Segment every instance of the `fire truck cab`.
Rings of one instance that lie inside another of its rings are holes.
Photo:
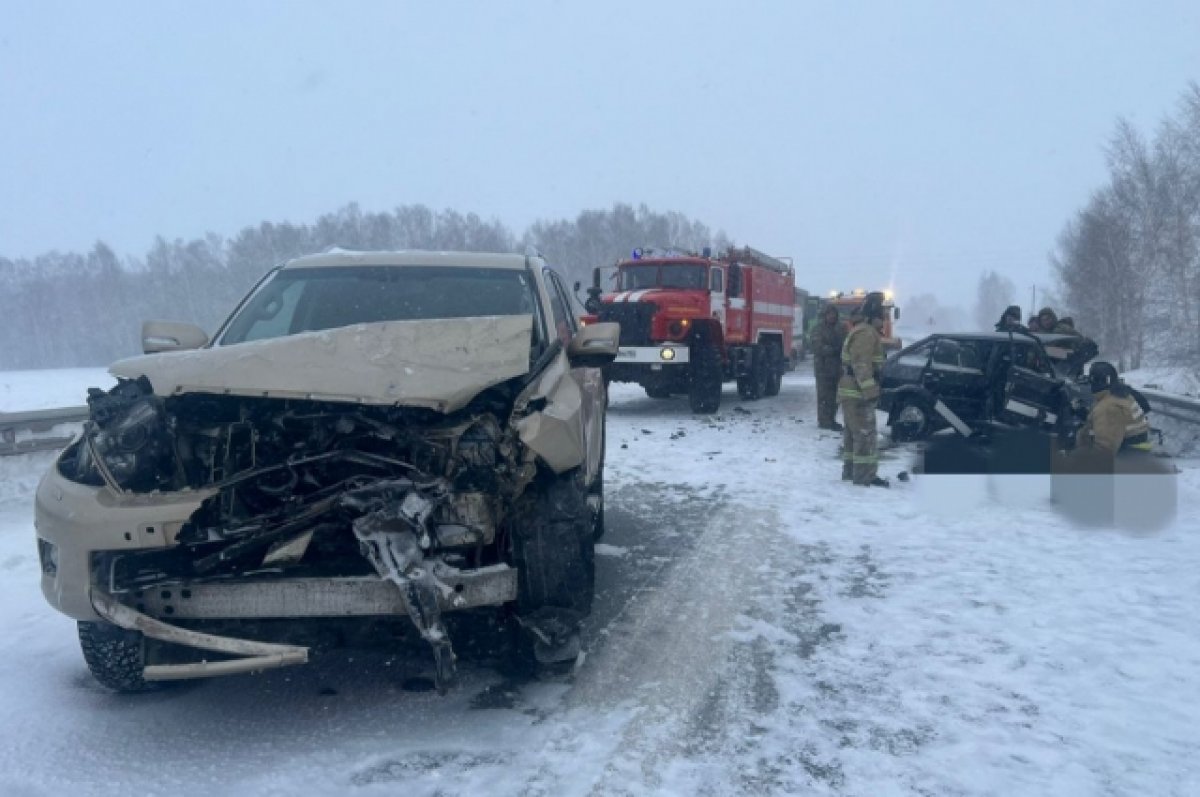
[[[616,361],[604,370],[609,381],[639,383],[652,398],[667,398],[674,394],[687,394],[693,413],[711,413],[719,409],[723,382],[736,379],[739,395],[751,400],[779,394],[783,374],[793,357],[794,271],[791,264],[744,246],[721,253],[638,250],[615,265],[613,290],[605,295],[601,286],[601,269],[595,269],[587,307],[590,320],[621,324],[620,347]]]
[[[865,301],[868,296],[878,296],[882,298],[885,313],[882,343],[885,351],[899,351],[902,347],[902,340],[894,334],[893,322],[900,319],[900,309],[895,305],[894,296],[890,290],[868,292],[860,288],[847,293],[830,291],[828,302],[837,308],[840,319],[848,328],[851,324],[850,317]]]

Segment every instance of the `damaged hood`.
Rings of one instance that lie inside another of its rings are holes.
[[[119,361],[108,370],[116,377],[148,377],[156,394],[163,397],[187,393],[206,393],[423,407],[446,413],[460,409],[481,391],[529,371],[532,319],[531,315],[371,323],[199,350],[146,355]]]

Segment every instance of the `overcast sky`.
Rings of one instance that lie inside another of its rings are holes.
[[[309,221],[352,200],[371,211],[417,202],[497,217],[519,232],[528,222],[626,201],[682,211],[757,248],[796,257],[802,285],[821,291],[893,283],[900,296],[929,291],[969,305],[982,269],[1002,270],[1022,286],[1051,282],[1046,258],[1064,222],[1105,178],[1102,148],[1120,114],[1149,131],[1170,111],[1189,80],[1200,79],[1200,2],[707,3],[703,2],[444,3],[0,2],[0,254],[12,257],[107,242],[122,254],[143,254],[155,235],[190,238],[210,230],[226,235],[263,220]]]

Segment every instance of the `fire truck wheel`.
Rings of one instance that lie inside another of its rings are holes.
[[[778,395],[781,389],[784,369],[784,361],[780,347],[776,344],[770,344],[768,348],[769,353],[766,385],[763,395],[767,397],[773,397]]]
[[[647,396],[653,399],[667,399],[671,397],[671,392],[669,389],[661,387],[653,387],[645,386],[644,389]]]
[[[720,405],[722,385],[721,363],[719,350],[705,341],[693,345],[691,353],[691,370],[688,394],[691,411],[698,414],[716,413]]]
[[[740,397],[747,400],[757,400],[765,395],[768,382],[768,360],[767,349],[762,346],[755,346],[751,352],[751,366],[749,375],[737,378],[737,389]]]

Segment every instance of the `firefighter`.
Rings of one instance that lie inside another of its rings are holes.
[[[816,382],[817,400],[818,428],[836,431],[843,431],[843,426],[836,421],[838,380],[841,374],[841,353],[845,338],[845,330],[840,322],[837,307],[828,303],[823,309],[819,322],[813,330],[811,338],[814,355],[814,373]]]
[[[1130,390],[1119,378],[1116,368],[1107,362],[1094,362],[1089,369],[1089,381],[1095,402],[1085,424],[1078,432],[1076,438],[1076,449],[1104,452],[1114,457],[1118,454],[1150,451],[1149,426],[1144,411]]]
[[[880,333],[884,324],[884,310],[880,296],[869,296],[855,317],[855,324],[844,342],[841,357],[843,372],[838,385],[838,399],[842,409],[845,426],[843,437],[843,480],[851,480],[857,485],[866,486],[889,487],[889,483],[878,476],[877,434],[875,413],[880,394],[879,375],[884,359]]]

